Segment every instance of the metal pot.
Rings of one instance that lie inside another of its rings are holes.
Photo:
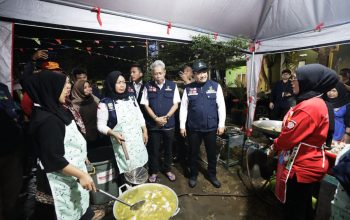
[[[169,197],[167,201],[171,200],[175,200],[175,205],[170,214],[164,210],[164,213],[159,213],[163,217],[167,215],[169,219],[174,216],[179,212],[178,202],[178,198],[176,194],[172,189],[167,186],[161,184],[155,183],[146,183],[132,187],[126,184],[120,187],[119,198],[127,202],[128,202],[130,196],[134,197],[132,197],[133,201],[147,200],[143,206],[140,210],[136,211],[132,211],[132,215],[128,215],[129,218],[133,215],[142,214],[137,212],[147,212],[147,217],[151,217],[152,211],[149,207],[152,206],[152,207],[156,204],[152,204],[154,200],[153,194],[149,196],[151,197],[146,197],[141,193],[150,191],[155,193],[159,192],[160,193],[166,192],[163,194]],[[128,207],[124,207],[121,203],[115,202],[113,208],[113,214],[116,219],[123,219],[123,211],[128,213]],[[137,217],[131,219],[139,220],[143,220],[146,218],[144,217],[135,218]],[[122,192],[120,190],[126,187],[126,191]],[[132,195],[136,194],[136,197]],[[160,212],[158,210],[154,212]],[[149,219],[154,219],[153,217]],[[166,205],[166,202],[163,203]]]
[[[257,120],[259,121],[254,121],[252,125],[256,130],[261,132],[268,136],[275,138],[278,137],[281,132],[282,126],[282,121],[272,120]]]

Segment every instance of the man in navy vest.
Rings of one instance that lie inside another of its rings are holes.
[[[180,110],[180,132],[183,137],[189,136],[188,137],[191,150],[190,157],[190,171],[189,186],[193,188],[197,185],[198,167],[197,163],[199,158],[200,145],[204,139],[208,163],[208,179],[216,188],[220,188],[221,184],[216,177],[216,135],[221,135],[224,133],[226,113],[224,98],[221,86],[218,83],[208,79],[207,66],[203,61],[196,61],[193,65],[193,69],[195,81],[190,84],[186,87],[182,98]]]
[[[149,117],[146,119],[147,127],[149,131],[149,142],[147,147],[149,156],[149,168],[150,173],[149,182],[156,182],[158,173],[160,170],[159,160],[161,139],[163,141],[164,157],[164,167],[163,171],[170,181],[175,181],[176,177],[171,171],[172,155],[172,146],[174,135],[174,131],[175,123],[174,114],[178,107],[180,100],[178,89],[175,83],[165,79],[166,70],[165,69],[165,64],[160,60],[156,60],[151,66],[153,80],[147,83],[146,83],[141,100],[141,104],[145,106],[146,111]]]

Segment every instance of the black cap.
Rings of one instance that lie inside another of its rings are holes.
[[[203,69],[207,70],[208,68],[206,64],[202,61],[198,60],[200,61],[195,61],[192,68],[193,70],[193,72],[199,72],[201,70],[205,70]]]

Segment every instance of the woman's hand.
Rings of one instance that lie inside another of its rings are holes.
[[[143,133],[143,140],[145,145],[147,145],[148,141],[148,136],[147,132],[145,133]]]
[[[125,140],[122,134],[117,132],[113,132],[113,136],[119,144],[122,144],[123,140],[124,142]]]
[[[91,177],[88,173],[85,173],[79,178],[79,182],[84,189],[91,191],[96,192],[96,187]]]
[[[274,156],[276,152],[274,148],[274,144],[272,144],[267,151],[267,156],[270,157],[274,157]]]

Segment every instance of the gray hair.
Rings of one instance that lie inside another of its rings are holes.
[[[163,61],[161,60],[157,60],[153,62],[150,67],[152,71],[158,66],[162,67],[165,71],[165,65]]]

